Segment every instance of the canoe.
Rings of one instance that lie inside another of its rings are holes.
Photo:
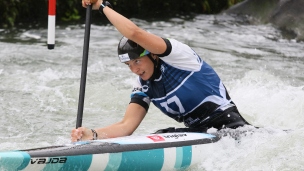
[[[40,148],[22,150],[6,151],[0,152],[0,170],[4,170],[51,171],[66,171],[79,170],[83,171],[90,170],[112,170],[124,171],[135,170],[155,171],[162,170],[173,170],[187,168],[201,162],[203,158],[209,157],[212,147],[221,137],[215,134],[187,132],[179,132],[177,133],[172,133],[150,134],[138,136],[130,136],[99,140],[85,141],[81,141],[58,146],[52,146]]]

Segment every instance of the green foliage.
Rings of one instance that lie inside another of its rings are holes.
[[[57,10],[56,11],[56,17],[63,21],[76,21],[80,19],[81,17],[79,13],[80,10],[82,10],[81,1],[82,0],[73,0],[61,1],[57,0],[56,5]]]
[[[18,23],[32,24],[46,25],[48,18],[48,0],[39,1],[29,0],[23,1],[25,0],[0,0],[0,27],[7,28],[14,27]],[[81,17],[79,13],[79,9],[82,9],[81,2],[80,0],[71,0],[63,1],[57,0],[56,5],[56,19],[60,21],[70,21],[79,20]]]
[[[14,23],[16,18],[18,14],[18,9],[16,7],[16,0],[13,0],[9,1],[0,1],[0,20],[3,27],[9,27],[14,26]]]
[[[239,2],[244,1],[242,0],[185,0],[129,0],[113,0],[111,1],[114,6],[115,10],[121,13],[126,16],[130,17],[145,18],[145,17],[152,18],[174,17],[177,15],[205,14],[215,14],[220,12]]]
[[[63,17],[61,19],[64,21],[71,21],[78,20],[82,17],[79,16],[79,13],[77,9],[76,8],[72,8],[72,9],[65,12]]]
[[[166,18],[175,17],[179,15],[206,14],[216,14],[243,0],[177,0],[109,0],[113,6],[115,10],[127,17],[146,18]],[[22,23],[30,25],[36,24],[43,25],[47,25],[48,9],[48,0],[37,1],[31,0],[0,0],[0,27],[7,28],[18,26],[17,23]],[[65,1],[57,0],[56,9],[56,22],[65,22],[78,21],[85,18],[85,10],[81,4],[81,0],[67,0]],[[100,18],[100,14],[96,13],[93,13],[93,18]]]
[[[3,0],[1,1],[0,2],[0,26],[5,28],[8,27],[13,27],[18,23],[21,21],[26,22],[32,23],[33,24],[44,17],[45,15],[45,11],[47,11],[46,5],[45,5],[47,1],[46,0],[39,3],[36,2],[38,1],[30,0],[25,1],[21,0]]]
[[[242,0],[228,0],[228,7],[230,7],[238,3],[244,1]]]

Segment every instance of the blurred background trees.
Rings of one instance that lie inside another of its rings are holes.
[[[115,10],[127,17],[133,17],[143,19],[151,18],[154,19],[158,19],[197,14],[216,14],[243,0],[109,0]],[[48,0],[35,1],[33,0],[0,0],[0,28],[8,28],[17,27],[23,25],[46,25],[48,17]],[[82,22],[85,17],[85,10],[81,5],[81,0],[66,0],[68,1],[57,0],[56,5],[56,23],[61,23]],[[97,12],[92,15],[93,19],[97,17],[101,18]]]

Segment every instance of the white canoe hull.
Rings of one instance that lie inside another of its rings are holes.
[[[116,138],[102,140],[86,141],[68,144],[61,146],[54,146],[35,149],[0,152],[0,170],[23,170],[34,171],[39,170],[48,171],[67,170],[65,171],[79,170],[83,171],[88,170],[128,170],[152,170],[171,170],[189,167],[196,164],[212,155],[213,144],[221,138],[216,135],[203,133],[165,133],[163,134],[152,134],[141,136],[131,136]]]

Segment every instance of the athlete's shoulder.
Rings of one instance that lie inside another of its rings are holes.
[[[170,43],[171,49],[170,53],[165,56],[160,56],[161,59],[166,63],[175,67],[179,69],[190,71],[199,71],[201,67],[202,61],[202,60],[196,52],[190,47],[188,45],[181,42],[175,39],[168,38],[166,41]]]

